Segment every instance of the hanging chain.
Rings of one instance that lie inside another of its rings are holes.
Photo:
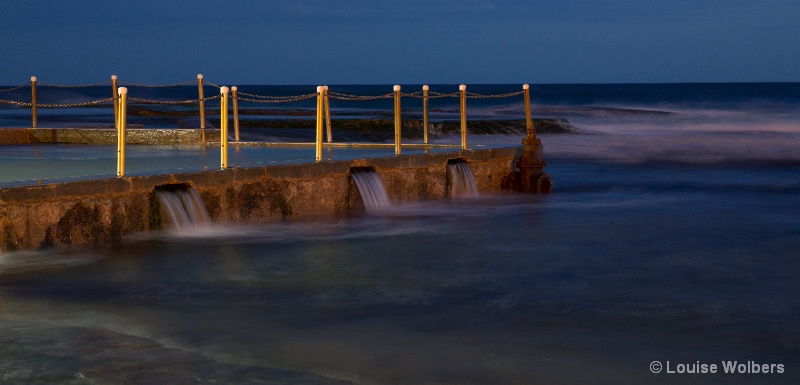
[[[109,98],[105,99],[78,103],[64,104],[41,104],[37,103],[36,106],[38,108],[66,108],[81,107],[92,106],[96,105],[110,102],[114,100],[114,98]],[[5,100],[0,99],[0,103],[6,103],[15,105],[23,107],[31,107],[34,105],[29,102],[20,102]]]
[[[0,90],[0,92],[5,92],[12,91],[30,86],[31,84],[29,81],[28,83],[15,87],[7,89]]]
[[[469,98],[500,98],[511,97],[521,95],[524,93],[524,89],[523,91],[520,91],[502,94],[490,95],[486,95],[478,94],[470,92],[466,92],[466,96]]]
[[[221,98],[221,95],[215,95],[199,99],[194,99],[178,101],[170,101],[147,99],[143,99],[132,97],[128,97],[127,100],[144,104],[161,104],[168,105],[191,104],[198,103],[200,100],[207,101],[216,99]]]
[[[429,91],[429,98],[438,98],[455,97],[459,97],[461,93],[457,92],[452,93],[448,94],[445,94],[433,91]]]
[[[165,88],[170,87],[183,86],[193,84],[197,84],[196,80],[192,81],[187,81],[182,83],[166,84],[162,85],[133,83],[125,82],[120,82],[119,85],[124,86],[140,87],[149,88]]]
[[[249,96],[252,94],[241,93],[237,93],[236,100],[249,102],[264,103],[277,103],[294,102],[311,99],[317,96],[317,93],[303,95],[284,97],[267,97],[265,96],[251,95],[260,99],[245,98],[238,96],[243,94]]]
[[[362,96],[346,94],[339,93],[337,92],[329,91],[328,94],[331,98],[340,100],[357,101],[375,100],[380,99],[393,98],[395,93],[383,94],[385,95],[367,96]]]
[[[98,86],[107,85],[113,83],[110,80],[102,82],[90,84],[73,85],[63,84],[57,84],[41,82],[36,83],[39,86],[46,86],[60,88],[82,88]]]

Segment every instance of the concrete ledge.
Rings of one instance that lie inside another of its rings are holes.
[[[448,196],[447,161],[460,158],[470,163],[479,192],[500,191],[503,187],[503,180],[511,171],[518,148],[503,148],[460,151],[369,159],[220,170],[150,176],[115,178],[0,189],[0,250],[35,249],[49,247],[92,244],[118,239],[128,234],[156,229],[161,226],[154,195],[155,187],[167,184],[188,184],[198,190],[208,209],[212,221],[221,223],[283,221],[299,218],[347,216],[361,213],[363,209],[359,193],[350,176],[351,167],[372,167],[381,175],[388,194],[393,201],[407,201],[444,198]]]

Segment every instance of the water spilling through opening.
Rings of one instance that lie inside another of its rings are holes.
[[[378,213],[387,210],[391,205],[380,175],[372,167],[360,167],[358,168],[351,168],[350,173],[358,189],[365,207],[368,213]]]
[[[448,171],[449,193],[450,197],[475,197],[479,196],[478,190],[476,185],[475,178],[468,163],[462,159],[448,160]]]
[[[173,230],[182,231],[189,230],[194,228],[208,225],[210,221],[206,207],[204,202],[197,191],[189,185],[180,184],[178,185],[167,185],[156,187],[155,194],[159,204],[162,221],[163,226]]]

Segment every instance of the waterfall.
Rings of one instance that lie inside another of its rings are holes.
[[[169,185],[156,187],[155,194],[159,203],[163,226],[178,231],[184,231],[203,226],[207,226],[210,222],[208,214],[204,203],[198,192],[190,186],[186,185]]]
[[[476,197],[479,195],[474,176],[467,162],[460,160],[448,162],[449,181],[450,181],[449,191],[450,197]]]
[[[358,169],[351,169],[351,175],[358,189],[365,207],[368,213],[376,213],[384,211],[391,206],[389,199],[379,174],[374,169],[368,168],[360,168]]]

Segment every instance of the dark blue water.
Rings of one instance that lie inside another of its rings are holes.
[[[424,202],[393,202],[394,208],[382,214],[328,221],[303,221],[241,226],[217,226],[194,235],[142,234],[122,242],[83,249],[4,254],[0,258],[0,378],[4,383],[123,384],[153,383],[398,384],[676,384],[794,384],[800,382],[800,219],[800,129],[795,110],[777,108],[790,97],[772,101],[772,114],[741,99],[711,98],[707,105],[688,108],[657,102],[663,86],[654,86],[650,104],[635,108],[670,110],[671,115],[613,114],[571,109],[582,135],[541,135],[555,191],[550,195],[485,194],[477,199]],[[730,361],[770,367],[771,373],[724,373],[723,364]],[[694,365],[717,365],[719,373],[666,373]],[[484,137],[485,142],[520,143],[516,137]],[[665,366],[659,374],[650,370],[654,360]],[[633,108],[608,100],[600,106]]]

